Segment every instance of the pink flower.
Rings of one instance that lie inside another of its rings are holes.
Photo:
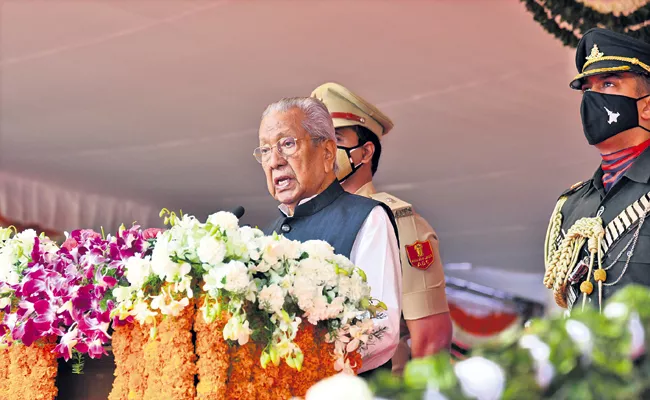
[[[83,229],[82,231],[81,229],[81,234],[86,240],[101,239],[102,237],[100,234],[90,229]]]
[[[78,246],[78,243],[74,238],[70,237],[60,246],[68,250],[69,251],[71,251]]]
[[[151,239],[156,238],[159,233],[163,232],[163,229],[157,228],[148,228],[143,231],[142,236],[144,240],[148,240]]]

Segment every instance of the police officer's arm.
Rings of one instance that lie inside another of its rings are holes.
[[[442,350],[447,351],[450,349],[452,338],[452,325],[449,312],[432,315],[414,320],[406,320],[407,325],[411,336],[411,350],[413,358],[423,357],[435,354]]]
[[[442,261],[439,250],[439,242],[434,230],[420,215],[416,214],[414,219],[418,239],[424,243],[428,242],[430,251],[433,255],[433,262],[424,264],[425,270],[416,268],[418,264],[408,259],[408,246],[404,247],[407,253],[403,267],[403,283],[404,297],[403,312],[410,335],[412,357],[421,357],[431,355],[450,348],[452,339],[452,325],[445,290],[445,279]]]

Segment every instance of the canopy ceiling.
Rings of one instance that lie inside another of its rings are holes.
[[[85,192],[128,199],[150,206],[174,208],[199,215],[240,205],[246,208],[245,223],[262,225],[277,214],[275,201],[268,194],[260,166],[251,155],[257,144],[258,118],[267,104],[282,97],[308,95],[313,88],[327,80],[342,83],[376,104],[397,124],[387,138],[375,185],[411,203],[438,231],[445,261],[522,272],[543,272],[542,247],[548,217],[560,192],[577,181],[590,177],[599,160],[596,151],[586,146],[579,120],[580,95],[567,87],[575,71],[572,52],[542,30],[518,1],[186,1],[58,1],[2,2],[0,23],[1,129],[0,167],[4,172]]]

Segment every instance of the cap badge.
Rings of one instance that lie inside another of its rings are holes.
[[[593,49],[592,47],[590,55],[585,58],[590,61],[593,60],[600,58],[604,56],[604,53],[600,52],[598,47],[597,44],[594,44]]]

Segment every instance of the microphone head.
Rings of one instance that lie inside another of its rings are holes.
[[[237,206],[231,210],[232,215],[233,213],[239,220],[244,215],[245,211],[245,209],[241,206]]]

